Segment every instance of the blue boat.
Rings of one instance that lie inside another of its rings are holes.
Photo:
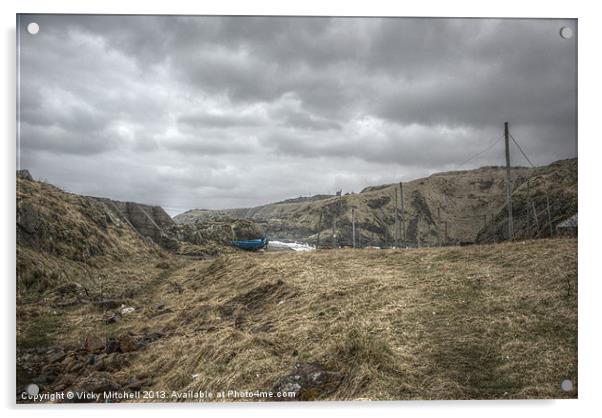
[[[264,237],[260,238],[251,240],[235,240],[231,242],[233,246],[246,250],[258,250],[267,247],[268,243],[268,239]]]

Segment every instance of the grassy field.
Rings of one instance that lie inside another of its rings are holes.
[[[87,304],[60,309],[61,327],[51,321],[65,350],[75,349],[89,336],[147,335],[159,331],[164,337],[129,355],[123,366],[111,372],[113,379],[124,382],[134,376],[146,377],[146,389],[173,391],[271,390],[300,363],[318,365],[324,371],[337,376],[336,384],[306,392],[304,399],[327,399],[331,400],[576,398],[577,392],[577,240],[555,239],[480,246],[414,249],[408,250],[324,250],[306,253],[245,253],[223,256],[212,261],[181,261],[161,274],[150,277],[129,303],[136,310],[110,326],[101,321],[107,314]],[[41,325],[35,319],[22,326],[24,335],[38,335]],[[569,378],[576,388],[571,392],[561,391],[561,381]]]

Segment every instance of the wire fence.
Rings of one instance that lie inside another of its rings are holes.
[[[421,246],[466,244],[477,242],[495,242],[510,239],[541,238],[554,236],[556,225],[567,218],[575,208],[567,201],[551,201],[548,189],[538,189],[532,194],[530,181],[534,178],[532,173],[526,176],[510,178],[512,190],[510,197],[514,200],[512,214],[514,226],[512,236],[509,238],[509,217],[507,213],[508,205],[504,195],[492,200],[476,214],[457,216],[444,212],[441,217],[441,205],[437,209],[437,217],[427,211],[426,214],[419,211],[413,218],[406,218],[397,205],[397,188],[395,192],[395,207],[392,214],[372,209],[370,219],[355,218],[355,226],[349,225],[350,232],[345,230],[346,222],[339,222],[339,229],[334,231],[333,246],[345,246],[412,247]],[[483,149],[460,163],[461,167],[490,151],[503,140],[503,136],[491,142]],[[516,138],[509,133],[510,138],[532,169],[536,167]]]

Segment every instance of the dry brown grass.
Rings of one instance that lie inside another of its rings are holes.
[[[316,362],[345,376],[342,384],[328,399],[437,399],[548,398],[575,397],[577,392],[561,392],[560,381],[577,378],[577,268],[575,240],[542,240],[501,245],[407,250],[348,250],[305,253],[232,254],[213,261],[194,262],[172,274],[145,304],[164,303],[175,312],[154,318],[143,311],[119,326],[138,332],[155,329],[166,330],[170,336],[151,344],[121,375],[147,374],[153,377],[153,390],[269,390],[278,378],[290,372],[296,362]]]
[[[269,390],[299,362],[317,363],[344,376],[342,383],[327,399],[495,399],[576,397],[577,392],[563,392],[559,385],[565,378],[577,383],[577,240],[555,239],[482,246],[395,250],[328,250],[306,253],[241,253],[226,255],[211,261],[191,260],[171,261],[171,268],[162,272],[149,265],[130,304],[137,309],[116,324],[104,325],[103,312],[87,304],[59,310],[61,343],[80,343],[88,335],[115,336],[129,331],[137,335],[160,330],[167,335],[132,356],[130,365],[115,373],[117,380],[142,375],[152,377],[152,390]],[[163,305],[173,312],[158,315],[157,305]]]

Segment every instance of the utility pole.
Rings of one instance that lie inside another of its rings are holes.
[[[416,226],[416,233],[417,243],[417,247],[420,247],[420,223],[421,217],[419,212]]]
[[[384,232],[384,247],[387,248],[389,247],[388,242],[388,232],[387,228],[385,224],[383,224]]]
[[[447,245],[448,241],[448,223],[449,222],[445,221],[445,242]]]
[[[333,249],[336,249],[336,232],[337,212],[337,203],[336,201],[333,207],[332,230],[332,245]]]
[[[511,242],[513,238],[513,226],[512,193],[510,165],[509,135],[508,122],[505,122],[504,125],[505,148],[506,166],[506,186],[508,218],[508,238]]]
[[[399,248],[400,244],[400,232],[399,228],[400,224],[399,219],[399,203],[398,190],[399,189],[395,188],[395,233],[396,247]]]
[[[416,235],[417,233],[417,246],[419,249],[421,245],[420,238],[420,233],[419,226],[417,226]]]
[[[406,236],[405,217],[404,206],[403,183],[401,182],[399,183],[400,195],[400,200],[401,220],[402,236],[404,244],[404,246],[407,241]]]
[[[321,209],[320,212],[319,216],[318,229],[316,245],[316,249],[318,249],[320,244],[320,236],[322,223],[323,209]]]
[[[352,245],[354,249],[356,248],[356,244],[355,225],[355,207],[352,207]]]

